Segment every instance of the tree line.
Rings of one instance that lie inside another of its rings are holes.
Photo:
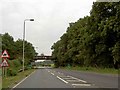
[[[3,34],[0,35],[0,36],[2,39],[2,50],[7,50],[10,56],[9,60],[11,60],[18,59],[18,58],[22,60],[23,50],[23,40],[21,39],[16,40],[18,41],[14,41],[14,38],[7,33]],[[25,41],[25,59],[28,60],[26,63],[30,63],[31,61],[34,57],[36,53],[36,52],[33,46],[30,42]]]
[[[7,50],[9,55],[10,55],[10,59],[9,57],[8,61],[10,65],[10,66],[7,71],[8,74],[6,75],[13,76],[18,74],[16,73],[18,73],[21,68],[22,70],[22,66],[23,60],[22,62],[23,52],[23,40],[21,39],[16,40],[18,41],[14,41],[14,38],[7,33],[3,34],[0,34],[1,40],[2,40],[0,46],[1,47],[2,47],[1,55],[3,51],[6,50]],[[30,42],[26,41],[25,42],[25,69],[27,69],[27,68],[31,63],[32,62],[35,55],[37,54],[33,46]]]
[[[77,66],[75,65],[82,66],[90,66],[94,67],[115,68],[119,68],[120,64],[120,2],[94,2],[92,6],[92,10],[90,12],[90,16],[85,16],[84,18],[80,18],[77,22],[71,23],[70,23],[68,28],[67,29],[66,33],[63,34],[60,38],[51,48],[53,50],[52,54],[56,67],[63,66],[67,66],[68,64],[72,66]]]

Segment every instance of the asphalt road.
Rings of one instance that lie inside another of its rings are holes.
[[[118,75],[113,75],[115,74],[111,75],[113,74],[100,74],[92,72],[87,72],[79,71],[71,70],[73,71],[70,70],[56,69],[56,71],[63,73],[66,75],[71,75],[77,78],[83,79],[84,80],[88,82],[89,83],[93,84],[95,87],[100,88],[118,88]]]
[[[14,88],[63,88],[61,87],[66,88],[68,88],[73,87],[71,86],[67,84],[66,84],[57,78],[56,75],[54,75],[51,71],[50,73],[51,68],[50,70],[48,69],[39,69],[34,72],[26,79],[16,87]]]
[[[36,71],[31,74],[31,75],[15,86],[13,87],[16,88],[118,88],[118,76],[116,75],[101,74],[86,72],[74,71],[59,69],[37,69]]]

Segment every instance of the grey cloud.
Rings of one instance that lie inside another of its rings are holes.
[[[2,33],[8,32],[9,33],[17,40],[19,38],[23,39],[22,38],[23,30],[23,23],[24,19],[29,18],[33,18],[36,20],[33,22],[26,22],[26,40],[30,41],[35,47],[38,47],[38,49],[35,49],[40,53],[51,54],[51,50],[50,49],[52,44],[57,41],[60,37],[66,30],[69,25],[70,22],[74,22],[83,17],[90,14],[89,13],[89,12],[92,7],[92,3],[96,0],[83,0],[85,1],[79,0],[2,0],[2,14],[0,14],[0,16],[2,19]]]

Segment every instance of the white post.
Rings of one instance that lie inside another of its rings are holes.
[[[24,20],[23,33],[23,71],[24,73],[24,69],[25,59],[24,61],[25,57],[24,59],[25,54],[24,56],[25,46],[25,21],[34,21],[34,19],[26,19]]]
[[[23,34],[23,73],[24,71],[24,52],[25,40],[25,21],[24,19],[24,23]]]

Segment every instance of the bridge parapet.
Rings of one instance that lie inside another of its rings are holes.
[[[52,60],[52,56],[36,56],[35,55],[34,60]]]

